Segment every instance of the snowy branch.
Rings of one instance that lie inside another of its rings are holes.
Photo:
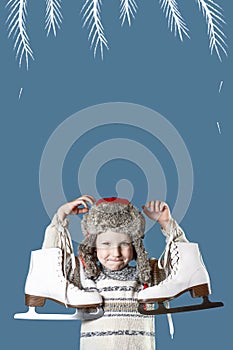
[[[196,0],[198,4],[199,8],[206,20],[207,24],[207,35],[208,33],[210,43],[209,46],[211,54],[213,53],[213,50],[215,50],[220,61],[221,61],[220,48],[227,57],[226,46],[227,46],[224,39],[225,38],[225,34],[223,32],[220,28],[225,22],[223,18],[222,9],[218,4],[211,0]]]
[[[29,38],[26,29],[27,4],[27,0],[9,0],[6,6],[9,7],[10,13],[6,21],[8,24],[8,30],[9,32],[8,37],[13,37],[14,41],[14,50],[16,50],[16,58],[19,59],[19,67],[21,67],[23,57],[25,57],[27,70],[29,63],[29,58],[33,59],[33,52],[31,48]]]
[[[52,29],[55,36],[56,36],[56,29],[60,29],[60,25],[62,22],[61,4],[61,0],[46,0],[46,5],[45,24],[45,28],[47,31],[47,37]]]
[[[131,25],[131,17],[134,18],[137,11],[138,6],[137,5],[135,1],[136,0],[121,0],[120,5],[120,19],[122,19],[122,26],[123,26],[126,19],[127,18],[129,26]]]
[[[103,58],[103,54],[104,46],[107,50],[108,48],[108,43],[106,37],[105,39],[104,29],[101,20],[101,16],[100,16],[102,1],[100,0],[86,0],[86,1],[81,10],[81,12],[83,15],[83,27],[88,26],[86,27],[90,28],[88,39],[91,43],[91,48],[93,48],[94,52],[94,56],[95,58],[98,47],[100,47],[100,49],[102,60]]]
[[[184,20],[178,8],[178,3],[174,0],[159,0],[162,9],[165,14],[165,16],[168,21],[168,27],[171,31],[172,32],[174,30],[175,37],[178,31],[178,33],[181,41],[183,41],[183,35],[189,37],[188,33],[188,29]]]

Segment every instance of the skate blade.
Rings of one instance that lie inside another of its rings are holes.
[[[40,314],[36,312],[35,307],[29,307],[28,311],[24,313],[18,313],[14,315],[14,319],[19,319],[38,320],[77,320],[77,310],[72,314]]]
[[[221,302],[211,302],[208,297],[209,296],[205,296],[202,303],[197,305],[182,306],[180,307],[169,308],[164,305],[164,302],[158,302],[158,306],[157,309],[151,310],[146,310],[146,304],[144,303],[140,303],[138,309],[139,313],[146,315],[152,315],[167,314],[183,312],[194,311],[202,310],[220,307],[222,307],[225,305]]]
[[[35,307],[29,307],[28,311],[24,313],[18,313],[14,315],[14,319],[36,320],[89,320],[98,318],[102,317],[104,312],[102,308],[97,308],[97,311],[88,313],[81,309],[76,309],[76,311],[72,314],[40,314],[36,312]]]

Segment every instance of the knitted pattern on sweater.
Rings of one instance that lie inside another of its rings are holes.
[[[138,305],[137,294],[141,287],[138,280],[137,271],[135,267],[128,266],[120,271],[113,271],[103,268],[101,273],[95,281],[96,288],[103,298],[104,302],[104,316],[98,319],[89,321],[83,321],[81,328],[81,336],[80,349],[83,350],[129,350],[133,349],[138,350],[155,350],[154,317],[142,315],[138,311]]]

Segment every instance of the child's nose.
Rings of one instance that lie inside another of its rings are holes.
[[[120,256],[121,254],[121,250],[120,246],[116,246],[112,248],[112,255],[115,256]]]

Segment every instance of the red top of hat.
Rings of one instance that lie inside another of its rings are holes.
[[[104,198],[100,199],[97,201],[96,206],[97,206],[102,203],[105,202],[110,202],[119,203],[123,204],[128,205],[130,202],[126,199],[115,197],[107,197],[109,198]]]

